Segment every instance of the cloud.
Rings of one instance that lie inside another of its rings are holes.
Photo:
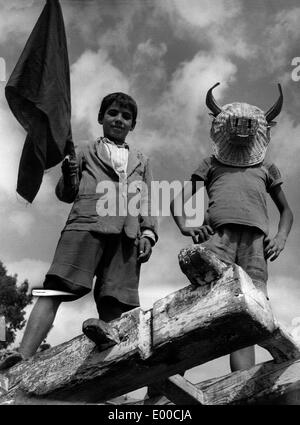
[[[129,2],[118,2],[111,7],[111,3],[102,2],[101,7],[98,14],[104,16],[109,24],[108,28],[104,28],[100,26],[97,32],[98,35],[97,40],[100,47],[111,51],[116,50],[118,53],[123,52],[127,57],[131,42],[130,37],[131,33],[134,36],[133,30],[135,22],[137,19],[144,6],[139,0],[132,0]]]
[[[272,279],[269,279],[268,286],[268,290],[272,308],[275,316],[280,323],[284,326],[288,328],[290,327],[293,319],[299,316],[299,312],[300,290],[299,285],[297,279],[291,278],[287,276],[283,275],[272,276]]]
[[[0,42],[3,43],[11,39],[13,33],[13,40],[19,42],[24,42],[24,33],[29,35],[39,14],[41,11],[41,5],[36,3],[32,0],[13,0],[8,2],[4,0],[1,0],[0,3],[1,10],[0,21]]]
[[[218,92],[218,96],[222,96],[227,87],[228,83],[235,78],[236,66],[230,61],[221,56],[217,56],[203,53],[197,53],[191,60],[181,63],[173,74],[169,84],[161,95],[157,105],[151,105],[145,114],[148,117],[144,119],[143,137],[144,143],[148,152],[162,148],[166,148],[169,159],[174,155],[180,154],[183,159],[187,161],[198,151],[197,155],[198,159],[207,147],[208,143],[204,135],[208,137],[210,125],[207,109],[205,105],[205,99],[207,91],[210,87],[218,81],[223,81]],[[151,129],[147,135],[147,125]],[[167,148],[172,146],[172,150]]]
[[[31,213],[20,211],[15,211],[10,215],[9,220],[9,221],[16,231],[22,236],[26,236],[30,231],[34,222],[34,219]]]
[[[24,38],[29,36],[43,9],[45,2],[37,0],[12,0],[8,2],[5,0],[0,0],[1,13],[0,18],[0,41],[4,43],[11,39],[13,33],[13,41],[24,45]],[[83,2],[62,1],[61,5],[64,21],[68,31],[72,29],[76,29],[76,33],[80,33],[81,37],[88,40],[94,30],[95,25],[99,25],[102,21],[101,14],[95,12],[95,2]],[[83,20],[81,13],[85,16]],[[80,13],[78,13],[80,8]]]
[[[272,137],[269,149],[271,157],[276,158],[276,163],[278,166],[284,173],[284,174],[288,179],[299,172],[299,165],[297,159],[300,154],[300,145],[299,141],[300,125],[295,124],[294,120],[286,113],[283,111],[278,119],[278,124],[272,132]]]
[[[161,91],[164,89],[167,77],[166,67],[163,59],[167,51],[167,47],[165,43],[155,44],[150,38],[146,42],[140,43],[137,47],[133,57],[133,70],[130,76],[130,85],[132,88],[134,93],[139,93],[139,96],[144,99],[149,103],[153,97],[160,95]]]
[[[117,68],[113,65],[107,51],[103,49],[99,49],[96,53],[90,50],[85,51],[71,67],[72,103],[74,124],[78,126],[84,124],[87,137],[99,137],[100,129],[97,119],[100,103],[103,97],[108,94],[117,91],[121,91],[128,92],[129,83],[124,74]]]
[[[18,165],[22,144],[24,141],[24,133],[19,125],[13,116],[4,105],[4,86],[0,87],[0,93],[2,102],[0,102],[0,138],[1,142],[0,147],[0,202],[3,201],[7,202],[8,198],[11,200],[16,188],[17,174]]]
[[[67,31],[67,37],[77,37],[78,35],[87,43],[95,42],[95,32],[99,29],[97,28],[102,28],[103,24],[104,17],[101,11],[101,5],[97,5],[97,3],[93,1],[88,1],[84,0],[82,1],[64,0],[61,4],[64,21]]]
[[[197,53],[191,61],[182,63],[177,69],[173,76],[170,86],[170,90],[166,95],[166,103],[168,108],[175,103],[175,108],[178,108],[177,113],[182,112],[179,116],[187,129],[194,128],[198,117],[200,113],[207,112],[205,104],[205,97],[208,89],[218,81],[223,81],[219,91],[219,97],[226,88],[228,83],[233,79],[236,72],[236,66],[224,57],[207,54]]]
[[[274,18],[272,24],[267,27],[263,36],[264,43],[261,47],[263,48],[263,52],[262,56],[267,60],[269,72],[290,64],[290,58],[286,59],[289,53],[299,40],[300,34],[299,19],[300,21],[300,7],[296,7],[291,9],[285,9],[277,13]]]
[[[226,20],[236,16],[240,13],[240,3],[236,0],[189,0],[188,3],[181,0],[166,0],[162,2],[157,0],[157,7],[159,7],[167,13],[168,13],[172,21],[178,25],[186,26],[189,25],[196,28],[206,28],[215,24],[222,25]]]
[[[207,0],[191,0],[187,3],[180,0],[167,0],[163,2],[159,0],[155,3],[157,16],[166,15],[174,32],[175,36],[184,39],[190,39],[206,51],[212,51],[223,56],[232,55],[244,58],[248,58],[253,56],[256,50],[254,46],[247,43],[247,39],[245,31],[245,22],[241,19],[242,9],[240,0],[215,0],[211,1]]]
[[[6,266],[8,274],[12,275],[17,274],[18,276],[18,283],[25,281],[23,280],[28,280],[29,286],[30,288],[35,287],[40,287],[44,279],[45,274],[49,268],[49,263],[37,259],[25,258],[21,260],[13,262],[7,262]]]

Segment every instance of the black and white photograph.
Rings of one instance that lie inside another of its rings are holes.
[[[196,406],[300,405],[300,189],[300,3],[295,0],[0,0],[0,288],[0,405],[97,405],[108,422],[149,423],[157,420],[193,423]]]

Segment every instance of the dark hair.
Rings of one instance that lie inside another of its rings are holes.
[[[132,125],[134,126],[136,124],[137,112],[137,105],[134,99],[130,96],[124,93],[120,92],[115,92],[117,93],[113,93],[109,94],[103,98],[99,111],[98,117],[98,121],[102,120],[107,109],[115,102],[117,102],[121,107],[125,107],[129,109],[131,111],[133,118]]]

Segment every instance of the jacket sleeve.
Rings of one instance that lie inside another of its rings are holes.
[[[75,180],[74,186],[71,181],[63,175],[60,178],[56,186],[55,192],[58,199],[64,202],[69,203],[74,202],[79,189],[80,182],[82,174],[83,155],[82,151],[77,149],[76,152],[76,160],[78,167],[78,173]]]
[[[144,185],[144,189],[142,194],[141,203],[140,229],[142,232],[147,229],[151,230],[154,234],[156,242],[158,239],[158,222],[157,218],[158,214],[158,209],[157,200],[153,199],[155,194],[153,190],[151,190],[151,184],[153,180],[152,172],[149,158],[147,159],[145,165],[144,173],[143,177]]]

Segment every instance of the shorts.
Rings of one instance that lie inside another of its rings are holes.
[[[267,287],[267,281],[268,277],[267,264],[264,253],[264,242],[265,234],[258,228],[244,225],[232,224],[226,224],[215,229],[215,233],[211,236],[209,240],[201,244],[203,246],[215,253],[221,260],[228,264],[236,263],[238,265],[250,276],[255,286],[265,294],[268,300]]]
[[[115,298],[122,303],[134,306],[139,306],[139,299],[138,290],[140,271],[140,264],[137,260],[138,256],[138,239],[134,240],[127,237],[125,233],[117,234],[101,234],[93,232],[73,230],[67,230],[62,232],[60,239],[57,246],[52,264],[46,276],[43,288],[64,290],[73,293],[75,297],[68,297],[72,300],[82,297],[92,290],[94,276],[97,277],[94,289],[94,295],[97,306],[101,297],[110,296]],[[66,296],[63,300],[67,300]]]

